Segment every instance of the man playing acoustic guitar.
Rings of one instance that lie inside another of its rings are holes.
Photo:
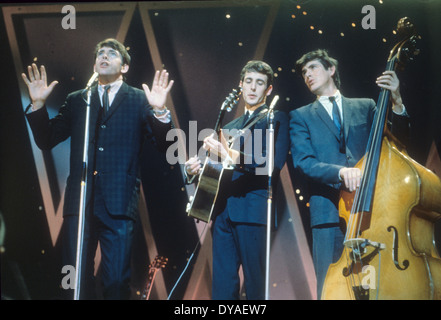
[[[240,85],[245,105],[245,110],[244,114],[224,126],[222,130],[231,132],[235,129],[243,129],[251,135],[245,139],[240,138],[230,147],[226,142],[227,138],[221,137],[220,142],[212,136],[205,138],[203,147],[213,155],[217,155],[222,161],[229,160],[228,167],[222,177],[213,215],[213,270],[212,299],[232,300],[240,298],[240,284],[239,269],[242,265],[247,299],[254,300],[265,299],[265,260],[268,184],[268,175],[264,173],[270,151],[267,149],[268,125],[266,98],[272,93],[273,71],[269,65],[261,61],[249,61],[241,71]],[[289,148],[288,115],[282,112],[274,111],[274,170],[272,174],[273,189],[276,190],[275,186],[281,170],[285,163]],[[201,163],[198,157],[192,157],[185,163],[185,167],[187,175],[198,175],[201,170]],[[244,140],[251,141],[251,148],[245,148]],[[267,161],[260,161],[263,157]]]

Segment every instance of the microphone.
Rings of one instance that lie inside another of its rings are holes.
[[[273,124],[274,116],[274,107],[279,99],[279,96],[277,95],[275,95],[269,107],[269,109],[267,115],[268,121],[270,124],[271,125]]]
[[[94,73],[90,79],[87,84],[86,89],[90,88],[95,81],[97,80],[98,74],[99,73],[95,72]]]
[[[272,111],[273,110],[275,105],[279,99],[279,97],[277,94],[273,99],[269,107],[269,111]]]

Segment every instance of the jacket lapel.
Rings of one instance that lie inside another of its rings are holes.
[[[343,124],[344,132],[345,142],[347,142],[348,132],[349,134],[350,121],[352,118],[352,113],[354,109],[352,106],[352,104],[351,100],[346,98],[342,96],[342,106],[343,120]]]
[[[262,106],[255,110],[251,116],[244,122],[244,120],[245,114],[233,120],[226,125],[225,126],[226,129],[231,129],[233,128],[237,129],[241,129],[245,127],[251,122],[252,122],[254,118],[258,116],[261,111],[265,108],[266,108],[266,105],[262,105]]]
[[[243,120],[245,116],[245,114],[233,120],[224,127],[227,129],[231,129],[233,128],[240,129],[242,128],[241,124],[243,123]]]
[[[254,120],[261,112],[263,110],[268,107],[265,105],[267,104],[265,104],[261,106],[252,113],[252,114],[244,124],[243,127],[244,127]]]
[[[91,125],[89,129],[89,139],[90,143],[93,143],[95,136],[96,132],[95,127],[92,127],[92,124],[97,124],[98,118],[100,114],[101,108],[101,102],[99,96],[98,90],[98,86],[94,85],[91,89],[92,93],[91,95],[90,108],[90,118],[89,122]],[[84,113],[86,113],[86,110],[87,104],[85,101],[84,106]],[[88,93],[84,93],[81,95],[83,99],[85,99],[85,95]]]
[[[99,110],[101,107],[101,102],[99,96],[98,89],[98,85],[94,85],[92,88],[91,101],[91,105],[94,110],[95,108],[95,111],[99,111]]]
[[[262,110],[268,107],[264,104],[253,112],[253,113],[244,124],[244,120],[245,114],[233,120],[224,127],[224,129],[228,129],[226,131],[222,131],[226,139],[231,142],[231,147],[237,150],[241,150],[242,146],[248,135],[246,131],[240,133],[241,128],[242,130],[257,117],[258,117]],[[232,130],[233,128],[234,130],[230,132],[228,130]],[[254,125],[250,127],[252,127],[256,124],[252,124]],[[239,130],[239,132],[237,131],[235,130]]]
[[[124,82],[123,82],[114,99],[110,107],[109,111],[104,118],[103,121],[105,121],[109,118],[111,117],[121,104],[128,92],[128,85]]]
[[[327,112],[320,102],[317,100],[313,102],[312,109],[325,124],[329,129],[336,137],[339,141],[340,138],[339,133],[335,125]]]

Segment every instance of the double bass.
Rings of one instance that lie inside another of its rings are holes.
[[[434,224],[441,216],[441,180],[431,171],[410,158],[401,144],[387,129],[386,122],[389,104],[389,91],[382,88],[377,105],[377,111],[373,122],[365,155],[356,165],[362,172],[360,187],[354,192],[341,191],[339,202],[339,214],[346,225],[343,252],[339,260],[328,268],[322,292],[322,299],[335,300],[428,300],[441,299],[441,259],[436,248],[434,238]],[[398,22],[397,33],[402,39],[391,50],[385,69],[390,70],[401,67],[417,55],[416,42],[419,37],[416,33],[414,27],[408,18],[403,18]]]

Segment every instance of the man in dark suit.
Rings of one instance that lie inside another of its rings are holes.
[[[314,102],[290,112],[290,127],[291,149],[294,167],[302,172],[308,180],[310,197],[309,201],[310,217],[313,241],[313,259],[317,280],[317,294],[319,299],[329,265],[335,262],[340,258],[343,248],[344,235],[339,223],[338,201],[340,188],[345,188],[351,192],[357,189],[361,181],[361,171],[353,166],[364,156],[373,120],[376,110],[376,103],[371,99],[361,98],[357,99],[344,97],[339,91],[340,85],[337,60],[330,57],[325,50],[316,50],[306,54],[296,62],[296,71],[301,73],[308,89],[318,97]],[[406,123],[407,116],[406,111],[402,103],[399,87],[399,81],[394,71],[385,71],[376,81],[379,87],[390,90],[394,117]]]
[[[165,70],[156,72],[151,90],[147,85],[143,84],[144,92],[128,85],[123,81],[123,76],[129,71],[130,57],[124,46],[115,39],[107,39],[96,45],[94,70],[98,75],[98,84],[91,88],[91,96],[86,203],[85,226],[83,246],[81,298],[93,298],[94,287],[88,280],[93,278],[93,263],[98,241],[101,249],[101,275],[103,286],[103,296],[107,299],[128,299],[130,295],[130,256],[139,195],[139,158],[144,140],[147,138],[164,150],[167,146],[166,135],[171,126],[168,110],[164,106],[167,95],[173,85],[173,81],[168,82],[168,74]],[[65,192],[63,232],[63,256],[65,265],[76,265],[77,237],[83,157],[86,109],[85,90],[79,90],[68,95],[57,116],[50,120],[44,103],[58,82],[54,81],[47,87],[47,77],[44,65],[39,69],[33,64],[28,69],[29,79],[24,73],[22,76],[28,88],[32,104],[26,109],[26,115],[38,147],[44,150],[48,150],[70,137],[71,141],[70,170]]]
[[[223,130],[232,132],[236,129],[245,129],[247,134],[241,137],[237,144],[230,146],[226,144],[223,135],[220,140],[210,136],[204,140],[204,148],[212,154],[218,155],[226,167],[221,183],[214,213],[213,238],[213,270],[212,299],[239,300],[240,288],[239,267],[242,266],[247,299],[256,300],[265,298],[265,261],[267,210],[268,172],[266,167],[270,150],[267,144],[268,126],[266,98],[270,95],[273,88],[273,71],[269,65],[260,61],[249,61],[241,71],[240,85],[245,105],[245,113],[223,127]],[[286,113],[275,111],[274,116],[275,143],[274,154],[273,188],[275,188],[280,171],[285,163],[289,149],[288,118]],[[191,175],[197,175],[200,169],[200,161],[196,156],[188,160],[185,165],[187,173]]]

